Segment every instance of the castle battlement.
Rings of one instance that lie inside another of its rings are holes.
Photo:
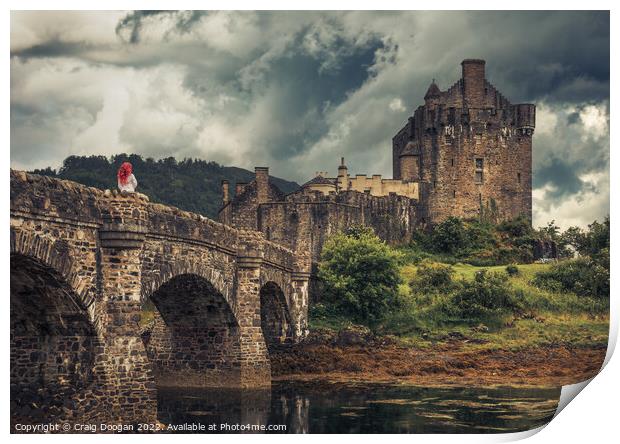
[[[317,172],[314,178],[302,185],[301,192],[318,192],[324,195],[329,195],[333,193],[340,193],[348,191],[352,191],[369,194],[376,197],[387,196],[391,193],[417,200],[419,199],[419,191],[417,182],[397,179],[384,179],[380,174],[374,174],[370,177],[366,174],[357,174],[351,177],[348,173],[348,169],[344,162],[344,158],[341,158],[341,162],[338,168],[338,177],[329,177],[327,172]]]

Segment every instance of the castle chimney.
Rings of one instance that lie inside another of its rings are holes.
[[[348,190],[348,186],[349,182],[348,177],[348,171],[347,167],[344,162],[344,157],[341,157],[341,163],[338,168],[338,181],[337,179],[338,190]]]
[[[485,98],[485,61],[478,59],[465,59],[462,63],[463,95],[465,106],[471,108],[481,108],[484,106]]]
[[[255,177],[257,188],[257,200],[259,204],[268,202],[269,198],[269,167],[255,167]]]
[[[225,179],[221,181],[222,199],[222,206],[225,206],[229,201],[229,181]]]
[[[240,196],[243,192],[247,184],[248,183],[242,182],[237,182],[235,186],[235,196]]]

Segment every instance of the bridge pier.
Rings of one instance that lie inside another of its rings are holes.
[[[261,326],[260,301],[260,267],[262,260],[259,256],[243,256],[238,258],[236,306],[240,332],[241,380],[241,387],[269,387],[271,383],[271,370],[268,352]]]
[[[293,341],[298,342],[306,336],[308,331],[308,327],[307,323],[308,315],[309,283],[310,276],[310,272],[303,272],[293,272],[291,275],[291,313],[293,320]]]
[[[140,253],[145,237],[146,203],[144,199],[128,201],[125,196],[109,196],[103,215],[104,226],[99,230],[100,246],[99,254],[101,291],[105,304],[100,304],[106,310],[102,317],[106,320],[104,334],[104,348],[107,361],[109,380],[108,384],[115,416],[122,419],[124,423],[139,422],[155,422],[157,415],[157,395],[152,372],[140,334],[139,323],[141,312],[141,264]]]

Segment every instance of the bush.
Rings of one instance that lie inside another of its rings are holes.
[[[514,276],[519,275],[520,272],[518,267],[516,265],[512,264],[511,264],[505,267],[506,273],[510,276]]]
[[[489,273],[485,270],[478,271],[472,282],[465,281],[461,282],[461,288],[455,292],[451,301],[452,309],[455,309],[458,314],[465,318],[471,318],[478,319],[482,317],[492,316],[507,313],[516,313],[522,310],[524,305],[524,295],[519,291],[513,290],[508,283],[506,275],[498,273]]]
[[[454,253],[466,246],[466,231],[462,220],[456,217],[449,217],[449,218],[435,226],[432,233],[432,242],[435,250],[439,252],[450,253]]]
[[[451,266],[428,261],[424,261],[418,265],[415,277],[408,283],[413,293],[446,293],[450,292],[455,288],[455,284],[453,280],[454,270]]]
[[[388,312],[401,306],[398,287],[401,282],[399,266],[402,256],[380,240],[370,229],[355,227],[344,232],[334,235],[325,242],[322,252],[318,275],[323,284],[323,292],[322,303],[335,315],[346,315],[356,322],[372,326]]]
[[[586,296],[600,298],[608,298],[610,294],[610,274],[604,263],[590,258],[578,258],[580,259],[567,260],[559,263],[552,266],[550,270],[537,273],[532,282],[536,286],[542,289],[557,292],[571,292],[581,296]]]
[[[521,216],[514,219],[501,222],[497,227],[498,230],[516,238],[528,237],[533,235],[534,231],[531,226],[530,222],[525,216]]]

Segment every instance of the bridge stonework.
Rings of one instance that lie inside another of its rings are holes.
[[[296,341],[305,335],[307,328],[309,258],[266,240],[261,232],[235,229],[192,213],[149,202],[146,196],[105,191],[51,178],[11,170],[11,387],[12,421],[109,419],[127,422],[155,421],[157,387],[260,387],[270,385],[269,348],[277,343]],[[145,307],[151,307],[152,320],[144,324]]]

